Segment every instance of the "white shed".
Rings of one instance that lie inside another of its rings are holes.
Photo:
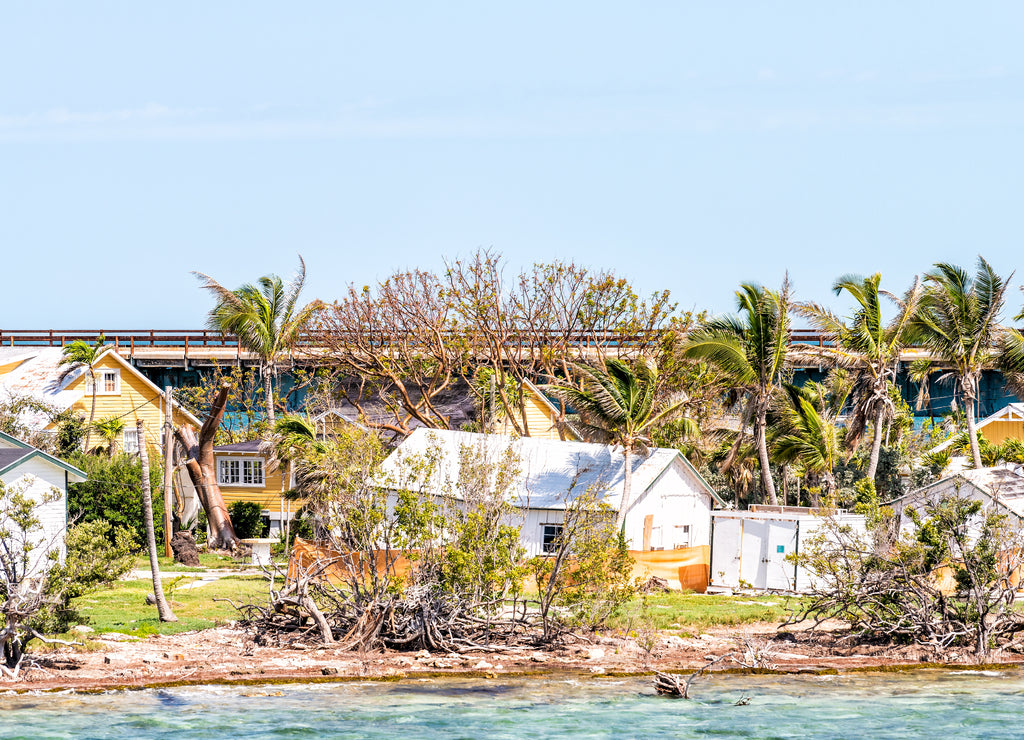
[[[893,510],[900,516],[900,527],[905,531],[913,529],[914,525],[907,515],[909,509],[921,514],[925,513],[927,505],[936,503],[944,497],[954,497],[980,501],[984,507],[997,506],[1017,521],[1018,525],[1024,524],[1024,466],[1013,464],[1006,464],[987,468],[963,470],[907,494],[892,503]]]
[[[803,543],[808,542],[821,526],[823,520],[816,510],[803,507],[755,507],[748,511],[717,511],[712,513],[713,525],[710,578],[712,587],[735,589],[742,588],[804,592],[811,588],[813,577],[806,569],[791,561],[789,556],[798,554]],[[842,512],[838,514],[844,524],[865,528],[864,517]]]
[[[624,478],[624,461],[621,449],[597,444],[440,430],[416,429],[385,461],[381,474],[394,480],[402,478],[405,461],[429,455],[441,455],[434,479],[420,486],[421,492],[459,496],[459,492],[451,490],[450,482],[459,480],[460,449],[469,448],[496,461],[509,448],[518,456],[521,467],[510,501],[521,513],[521,539],[529,555],[543,554],[559,532],[567,503],[590,488],[597,492],[603,502],[617,510],[621,501]],[[677,449],[652,449],[646,456],[634,455],[631,502],[625,517],[625,531],[630,550],[663,550],[710,545],[711,511],[715,503],[725,503]]]
[[[6,487],[24,486],[24,492],[38,500],[42,500],[52,488],[60,494],[58,498],[42,506],[38,513],[42,527],[38,540],[42,544],[52,544],[63,558],[64,551],[64,534],[67,527],[67,494],[68,484],[86,481],[86,473],[5,433],[0,432],[0,479]],[[50,549],[40,549],[33,552],[34,559],[29,569],[33,571],[45,566]]]

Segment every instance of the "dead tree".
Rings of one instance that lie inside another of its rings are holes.
[[[137,428],[140,460],[142,469],[142,490],[148,550],[151,569],[154,594],[160,622],[174,622],[178,621],[166,600],[162,588],[156,545],[148,453],[145,438],[145,427],[143,419],[137,419]]]
[[[187,455],[185,466],[205,511],[212,531],[211,545],[230,549],[234,548],[238,540],[217,481],[213,449],[215,436],[225,412],[231,384],[224,379],[211,406],[210,412],[201,429],[198,438],[190,427],[176,427],[174,431],[176,439],[185,450]]]

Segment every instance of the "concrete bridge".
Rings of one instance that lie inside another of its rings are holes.
[[[176,387],[195,384],[216,365],[254,367],[258,358],[240,347],[237,337],[208,330],[0,330],[0,347],[59,347],[76,340],[92,342],[100,335],[121,354],[160,386],[168,384]],[[984,418],[1017,398],[1007,391],[1001,373],[987,370],[981,379],[979,415]],[[919,389],[908,377],[908,365],[916,359],[927,359],[929,355],[921,349],[909,348],[901,356],[901,366],[897,382],[905,399],[913,406]],[[582,333],[572,341],[586,354],[599,344],[603,346],[629,345],[632,341],[630,337],[608,332],[603,334]],[[307,367],[318,362],[322,349],[315,334],[302,336],[293,355],[295,364]],[[922,409],[918,415],[942,414],[949,409],[954,396],[951,386],[936,386],[933,382],[931,409]],[[799,363],[794,373],[796,383],[824,378],[827,370],[812,362]],[[794,345],[821,346],[829,340],[815,330],[794,329],[791,340]],[[286,372],[283,385],[287,389],[289,379]]]

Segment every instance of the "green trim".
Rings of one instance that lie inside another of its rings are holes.
[[[10,442],[23,449],[31,448],[32,446],[4,432],[0,431],[0,439]]]
[[[20,466],[33,458],[39,457],[53,464],[62,469],[67,473],[81,477],[83,480],[88,478],[86,473],[38,449],[32,448],[32,452],[4,468],[0,469],[0,476]]]

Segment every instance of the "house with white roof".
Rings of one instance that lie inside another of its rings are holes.
[[[621,506],[624,480],[624,458],[620,447],[545,439],[417,428],[383,463],[380,479],[385,485],[398,486],[390,481],[406,481],[408,468],[413,461],[434,457],[437,461],[433,476],[412,486],[424,493],[460,498],[461,493],[451,482],[458,481],[463,449],[471,450],[480,459],[499,461],[509,449],[518,460],[518,475],[508,494],[510,503],[520,512],[521,538],[528,555],[540,555],[550,550],[561,529],[567,504],[589,489],[615,512]],[[630,550],[668,550],[710,545],[712,507],[726,504],[678,450],[658,448],[633,457],[632,489],[624,524]]]
[[[86,481],[86,473],[5,433],[0,432],[0,480],[7,489],[15,488],[37,501],[52,498],[48,502],[41,505],[36,512],[42,527],[37,540],[43,546],[31,553],[32,561],[28,567],[29,573],[46,567],[49,553],[55,550],[63,557],[64,553],[64,534],[67,527],[67,491],[70,484]],[[56,490],[56,497],[48,495]]]
[[[962,470],[896,499],[891,505],[901,518],[901,528],[913,526],[906,512],[913,511],[923,514],[928,505],[936,503],[945,497],[955,497],[978,501],[986,508],[995,506],[1011,516],[1018,525],[1024,525],[1024,466],[1009,463],[993,467]]]

